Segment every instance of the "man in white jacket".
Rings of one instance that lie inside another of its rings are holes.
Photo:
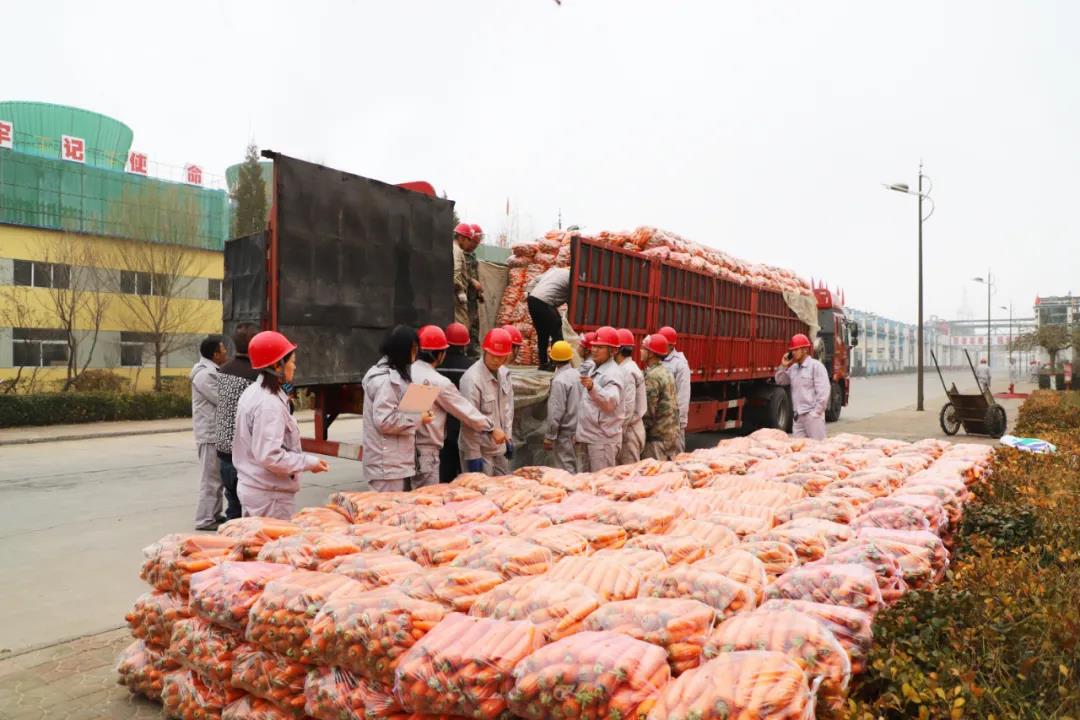
[[[227,351],[219,336],[209,336],[200,343],[200,357],[190,372],[193,429],[201,471],[200,487],[195,518],[195,530],[214,531],[223,521],[223,488],[216,448],[216,409],[218,404],[219,366],[227,361]]]
[[[586,374],[582,374],[580,382],[584,390],[581,395],[576,440],[585,446],[589,472],[598,472],[616,464],[618,451],[622,441],[624,421],[623,408],[623,388],[626,376],[612,358],[619,346],[618,332],[613,328],[605,325],[596,331],[596,337],[591,344],[591,352],[594,365],[591,369],[584,365]]]
[[[645,431],[643,421],[647,408],[647,402],[644,375],[632,356],[635,342],[634,334],[628,329],[623,328],[618,330],[620,347],[616,356],[616,361],[624,372],[626,385],[624,389],[624,397],[628,398],[625,409],[623,437],[617,459],[619,465],[631,464],[640,461],[645,441]]]
[[[513,450],[511,437],[514,415],[514,396],[511,378],[505,366],[513,349],[510,335],[501,328],[494,328],[487,333],[482,344],[482,358],[463,373],[460,385],[461,394],[494,424],[492,432],[478,432],[465,425],[460,429],[459,444],[463,469],[468,472],[481,472],[494,476],[509,474]]]
[[[552,344],[549,355],[556,368],[550,387],[547,405],[547,424],[544,441],[544,449],[553,453],[556,467],[571,473],[579,473],[580,469],[575,444],[575,436],[578,424],[578,415],[582,388],[578,373],[572,365],[573,350],[569,343],[561,340]]]

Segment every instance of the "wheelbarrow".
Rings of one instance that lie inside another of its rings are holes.
[[[964,350],[979,392],[972,394],[963,394],[958,391],[954,382],[951,387],[946,387],[936,356],[931,350],[931,355],[941,382],[949,401],[942,407],[939,417],[940,426],[945,434],[951,436],[957,434],[962,426],[967,434],[984,435],[999,439],[1007,430],[1007,417],[1005,409],[997,403],[991,392],[979,383],[970,355]]]

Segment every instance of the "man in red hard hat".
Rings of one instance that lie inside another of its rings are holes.
[[[444,361],[438,368],[438,372],[452,382],[455,387],[460,389],[461,376],[478,360],[467,354],[471,342],[470,333],[465,325],[456,322],[446,326],[445,335],[449,345]],[[460,428],[460,422],[451,414],[446,420],[445,440],[440,456],[440,482],[449,483],[461,473],[460,455],[458,447]]]
[[[519,354],[525,343],[524,337],[516,325],[508,324],[501,327],[510,335],[513,350],[507,364],[516,364]]]
[[[597,336],[595,332],[590,331],[585,333],[579,337],[579,346],[578,350],[579,354],[583,360],[587,360],[591,358],[591,345]]]
[[[495,431],[493,422],[485,416],[461,394],[451,381],[436,371],[443,362],[450,346],[443,330],[434,324],[419,329],[419,352],[411,370],[413,383],[436,386],[440,389],[440,393],[431,409],[433,417],[432,422],[417,427],[415,438],[417,461],[417,472],[412,481],[412,489],[437,484],[440,479],[440,454],[446,439],[445,430],[448,416],[452,416],[472,431],[478,433],[492,433],[496,439],[506,440],[500,431]]]
[[[595,339],[591,343],[592,367],[583,363],[581,381],[583,391],[580,400],[576,440],[585,447],[588,472],[594,473],[615,465],[623,433],[623,388],[625,384],[625,376],[613,359],[620,345],[618,334],[615,328],[604,326],[597,329]]]
[[[825,410],[828,404],[831,389],[828,372],[822,363],[810,356],[812,344],[805,334],[797,334],[792,337],[789,349],[776,370],[774,378],[777,385],[790,386],[794,417],[793,436],[823,440],[826,436]]]
[[[617,458],[618,465],[632,464],[640,460],[645,440],[645,432],[642,420],[647,408],[647,400],[643,373],[633,358],[635,339],[633,334],[629,329],[621,328],[617,330],[620,346],[615,358],[624,375],[624,417],[623,438]]]
[[[478,304],[484,302],[483,292],[478,275],[478,261],[474,252],[483,239],[483,232],[478,225],[460,223],[455,227],[453,249],[454,265],[453,275],[455,294],[455,321],[468,327],[472,339],[479,337],[479,313]],[[470,355],[473,349],[470,345]]]
[[[462,377],[460,390],[463,396],[492,421],[493,429],[490,433],[478,432],[464,425],[461,429],[459,443],[462,467],[468,472],[482,472],[493,476],[510,474],[509,462],[513,456],[513,445],[511,437],[514,415],[514,394],[510,375],[505,366],[513,350],[511,337],[503,328],[494,328],[487,333],[482,344],[482,359],[467,370]]]
[[[642,361],[645,367],[646,412],[643,418],[646,440],[642,456],[663,461],[672,459],[675,455],[680,431],[676,388],[674,378],[662,361],[671,351],[665,337],[657,333],[644,339],[641,348]]]
[[[658,334],[666,339],[670,348],[670,352],[662,361],[672,374],[675,381],[680,421],[680,433],[677,445],[676,454],[686,451],[685,435],[688,424],[688,414],[691,395],[691,373],[688,362],[684,354],[676,348],[678,338],[676,330],[668,325],[659,329]]]

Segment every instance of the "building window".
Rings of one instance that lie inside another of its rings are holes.
[[[163,283],[161,281],[154,283],[154,274],[148,273],[122,270],[120,274],[121,282],[120,281],[121,292],[128,294],[135,294],[147,296],[161,293],[159,289]]]
[[[20,286],[67,289],[70,283],[70,265],[32,261],[14,260],[14,284]]]
[[[122,330],[120,341],[120,363],[122,367],[139,367],[143,366],[147,350],[146,345],[154,340],[151,333],[126,332]]]
[[[66,332],[62,330],[19,328],[13,328],[12,344],[13,366],[18,367],[33,367],[66,366],[69,357]]]
[[[208,296],[210,300],[221,300],[222,294],[222,280],[216,279],[210,279],[209,281]]]

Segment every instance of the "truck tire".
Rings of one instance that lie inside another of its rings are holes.
[[[843,392],[840,383],[831,383],[830,398],[825,414],[825,418],[827,422],[835,422],[839,420],[843,405]]]
[[[793,422],[793,411],[790,396],[785,388],[780,386],[773,386],[767,394],[766,417],[767,427],[779,429],[791,433]]]

